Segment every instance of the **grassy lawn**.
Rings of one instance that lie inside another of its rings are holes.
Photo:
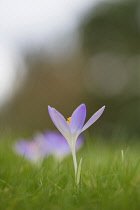
[[[77,154],[78,161],[82,156],[83,158],[82,172],[80,185],[77,187],[74,182],[74,172],[72,158],[70,155],[61,162],[57,162],[51,157],[44,159],[41,167],[34,166],[24,158],[14,153],[12,149],[14,138],[12,137],[1,137],[0,146],[0,209],[3,210],[21,209],[28,210],[35,209],[39,210],[52,209],[56,210],[63,209],[81,209],[86,210],[90,209],[105,210],[107,209],[112,210],[131,210],[140,209],[140,143],[137,141],[132,139],[128,140],[125,138],[122,140],[115,138],[110,141],[96,137],[87,136],[83,147]],[[124,159],[122,158],[121,149],[124,153]]]

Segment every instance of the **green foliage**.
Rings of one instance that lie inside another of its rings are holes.
[[[85,75],[85,79],[87,76],[87,86],[91,92],[89,97],[91,101],[89,104],[97,103],[106,105],[106,110],[104,114],[105,124],[104,128],[99,130],[102,130],[104,134],[109,136],[113,131],[121,132],[125,132],[129,135],[135,135],[140,136],[140,131],[139,127],[140,121],[140,95],[138,91],[140,82],[139,77],[140,70],[139,66],[140,42],[140,32],[139,28],[140,22],[140,0],[132,0],[110,1],[106,0],[96,7],[91,8],[90,12],[83,21],[80,29],[83,48],[85,54],[86,54],[89,64],[89,69]],[[115,87],[117,91],[112,92]],[[124,79],[122,78],[125,73]],[[118,89],[122,86],[122,89]]]
[[[124,1],[117,1],[113,2],[107,1],[98,6],[96,9],[94,7],[93,9],[81,26],[81,31],[84,49],[86,49],[88,53],[93,54],[99,52],[105,51],[109,51],[117,53],[137,54],[140,52],[140,44],[139,46],[140,41],[139,20],[139,0],[126,0]]]
[[[115,138],[108,142],[104,139],[87,137],[85,144],[81,151],[78,152],[78,160],[83,157],[81,182],[78,187],[75,185],[74,178],[74,172],[71,155],[61,162],[57,162],[51,157],[45,159],[41,167],[39,167],[32,165],[23,157],[16,155],[12,149],[13,142],[5,138],[0,143],[0,209],[6,209],[10,210],[15,209],[20,209],[28,210],[32,209],[37,210],[53,209],[57,210],[62,209],[79,209],[83,210],[94,209],[111,210],[115,209],[140,210],[140,204],[139,200],[140,194],[140,172],[139,143],[134,140],[135,144],[124,138],[125,141],[119,141],[120,139]],[[124,153],[124,161],[122,160],[121,151],[122,149]]]

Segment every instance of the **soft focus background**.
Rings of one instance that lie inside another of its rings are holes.
[[[114,135],[124,135],[136,137],[140,135],[140,32],[140,0],[82,0],[56,0],[49,1],[47,0],[26,0],[22,1],[14,0],[6,0],[0,2],[0,132],[14,132],[22,134],[31,134],[36,131],[42,131],[48,128],[54,128],[47,111],[47,106],[50,105],[59,110],[65,117],[69,117],[74,109],[81,103],[87,104],[87,118],[104,105],[106,105],[106,109],[101,119],[97,122],[89,130],[95,134],[107,137]]]

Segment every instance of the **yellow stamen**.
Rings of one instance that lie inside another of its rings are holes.
[[[70,124],[71,117],[67,118],[66,122],[69,124]]]

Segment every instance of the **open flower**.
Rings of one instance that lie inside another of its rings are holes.
[[[95,114],[93,114],[91,118],[84,124],[86,116],[86,108],[85,104],[82,104],[76,108],[72,114],[71,117],[67,118],[67,120],[54,108],[48,106],[48,111],[51,118],[54,124],[57,128],[62,134],[66,139],[71,149],[74,165],[75,173],[75,177],[77,181],[78,168],[77,167],[76,153],[75,151],[76,141],[79,135],[89,127],[100,117],[103,112],[105,108],[105,106],[104,106],[98,110]],[[81,162],[80,160],[80,164],[81,166]],[[81,167],[80,165],[79,167]],[[79,177],[78,178],[79,180]]]
[[[25,158],[29,160],[34,163],[38,163],[40,164],[42,162],[43,158],[49,155],[53,155],[56,159],[61,160],[65,157],[71,153],[70,147],[69,146],[66,140],[63,136],[63,135],[58,132],[54,131],[47,131],[45,132],[36,134],[34,138],[30,140],[23,140],[23,139],[16,142],[14,148],[18,154],[25,156]],[[83,142],[83,135],[80,135],[77,140],[76,146],[76,150],[77,150],[82,146]]]

